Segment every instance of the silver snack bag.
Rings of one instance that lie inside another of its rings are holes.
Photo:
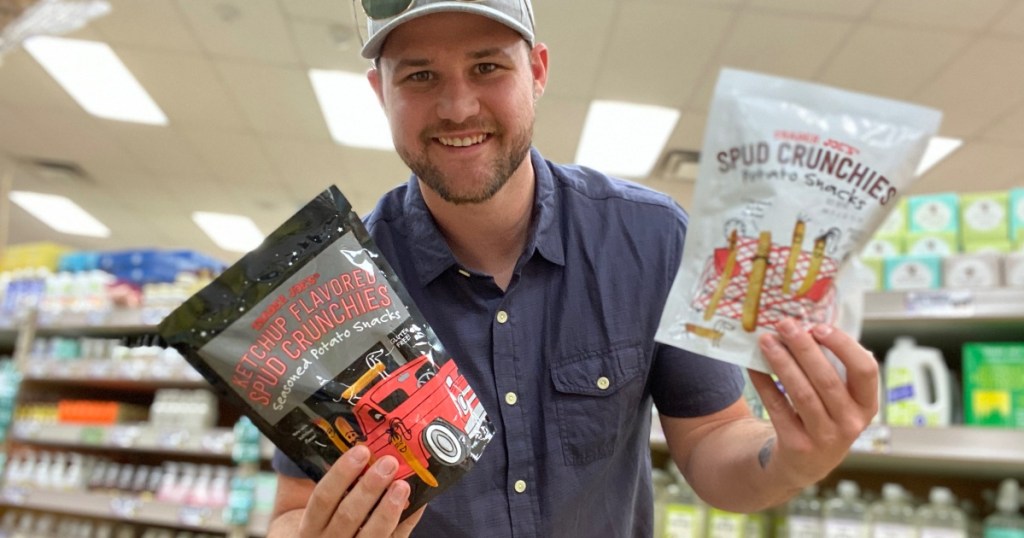
[[[656,337],[657,341],[764,372],[771,372],[756,343],[759,333],[774,332],[775,325],[789,316],[807,327],[819,323],[859,325],[859,314],[840,316],[845,302],[859,299],[851,262],[911,182],[929,140],[937,131],[942,117],[938,110],[806,82],[725,68],[719,76],[709,114],[682,262],[667,300]]]

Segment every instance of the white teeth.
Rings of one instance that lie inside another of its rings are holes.
[[[444,146],[465,147],[483,142],[486,137],[483,133],[475,136],[458,138],[442,137],[438,139]]]

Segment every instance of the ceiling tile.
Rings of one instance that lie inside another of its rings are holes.
[[[1009,36],[1024,37],[1024,2],[1018,0],[1012,4],[1009,8],[998,16],[992,28],[994,35],[1004,34]]]
[[[351,26],[354,20],[353,9],[357,0],[279,0],[283,9],[290,18],[302,18],[325,22],[327,21],[341,23]]]
[[[1008,144],[1016,144],[1024,147],[1024,102],[1013,111],[999,118],[993,126],[981,132],[978,136],[985,141],[1000,142]]]
[[[212,63],[203,55],[147,51],[132,49],[124,50],[119,47],[118,54],[169,119],[171,126],[201,126],[213,128],[243,129],[249,125]]]
[[[82,163],[87,160],[94,162],[118,162],[132,159],[125,156],[125,149],[116,138],[112,137],[106,129],[107,125],[115,122],[95,118],[79,110],[66,110],[42,108],[20,108],[13,117],[14,123],[0,126],[0,149],[11,154]]]
[[[1019,187],[1024,179],[1024,160],[1020,159],[1020,147],[1016,145],[1002,145],[978,142],[971,142],[966,144],[937,165],[911,187],[911,193],[928,193],[949,191],[956,192],[970,192],[1007,189],[1013,187]]]
[[[546,94],[537,104],[534,132],[534,144],[547,159],[557,162],[573,162],[575,157],[582,129],[589,107],[589,99],[572,98],[555,95]]]
[[[652,5],[637,5],[619,13],[605,51],[604,65],[594,91],[594,98],[620,99],[647,104],[681,107],[693,91],[700,76],[728,28],[733,16],[731,11],[691,4],[674,2],[670,4]]]
[[[248,185],[256,189],[280,186],[279,177],[262,149],[262,145],[254,134],[204,129],[182,129],[181,133],[190,146],[219,180],[233,184]]]
[[[856,18],[862,17],[876,1],[874,0],[751,0],[748,5],[754,8],[822,15]]]
[[[130,45],[159,50],[172,51],[197,52],[201,50],[176,4],[171,0],[111,0],[112,11],[106,16],[94,20],[90,25],[111,45]]]
[[[924,104],[934,106],[944,111],[942,132],[961,137],[968,137],[977,134],[1016,106],[1024,95],[1024,69],[1008,69],[1008,66],[1019,65],[1024,57],[1024,41],[988,38],[977,41],[943,71],[935,81],[923,89],[915,98]]]
[[[81,110],[79,106],[47,72],[23,49],[17,49],[4,55],[0,67],[0,102],[22,106],[73,109]]]
[[[616,11],[614,0],[561,0],[557,2],[535,2],[536,39],[549,47],[549,80],[545,94],[590,98],[602,64],[606,61],[609,44],[609,31],[612,26]],[[579,16],[583,11],[587,16]]]
[[[177,0],[179,5],[192,29],[205,50],[215,55],[239,59],[249,59],[284,64],[294,64],[298,62],[298,56],[287,28],[283,14],[274,0]]]
[[[252,63],[217,61],[217,68],[252,128],[262,134],[313,139],[320,141],[331,140],[306,71],[301,69],[277,67]]]
[[[961,0],[902,0],[898,1],[878,1],[869,17],[874,20],[900,23],[913,26],[963,30],[979,30],[989,25],[1011,0],[972,0],[968,2]]]
[[[371,65],[370,61],[361,57],[359,51],[361,47],[359,39],[351,26],[340,23],[302,20],[288,22],[302,61],[309,68],[332,69],[361,73],[366,72]]]
[[[129,154],[133,155],[150,173],[162,177],[172,177],[177,176],[190,177],[206,181],[212,180],[212,173],[187,142],[174,128],[139,125],[123,123],[116,125],[110,125],[109,130]]]
[[[820,79],[824,83],[856,91],[897,98],[908,98],[937,75],[939,71],[967,46],[971,38],[966,34],[945,32],[889,25],[863,24],[854,32],[823,70]]]

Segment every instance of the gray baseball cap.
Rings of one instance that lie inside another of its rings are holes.
[[[394,17],[378,20],[368,19],[368,32],[369,38],[362,49],[361,54],[364,58],[373,59],[379,57],[382,46],[390,32],[405,22],[433,13],[446,12],[461,12],[475,14],[489,18],[504,24],[521,34],[532,47],[534,43],[534,24],[532,6],[529,0],[410,0],[414,5]]]

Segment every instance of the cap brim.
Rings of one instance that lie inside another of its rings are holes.
[[[381,49],[390,32],[402,24],[411,20],[434,13],[445,12],[459,12],[475,14],[486,17],[501,23],[517,31],[532,45],[534,41],[533,31],[514,18],[485,5],[458,1],[456,2],[440,2],[409,10],[390,20],[375,32],[372,32],[372,37],[366,42],[361,51],[363,57],[369,59],[376,59],[380,54]]]

